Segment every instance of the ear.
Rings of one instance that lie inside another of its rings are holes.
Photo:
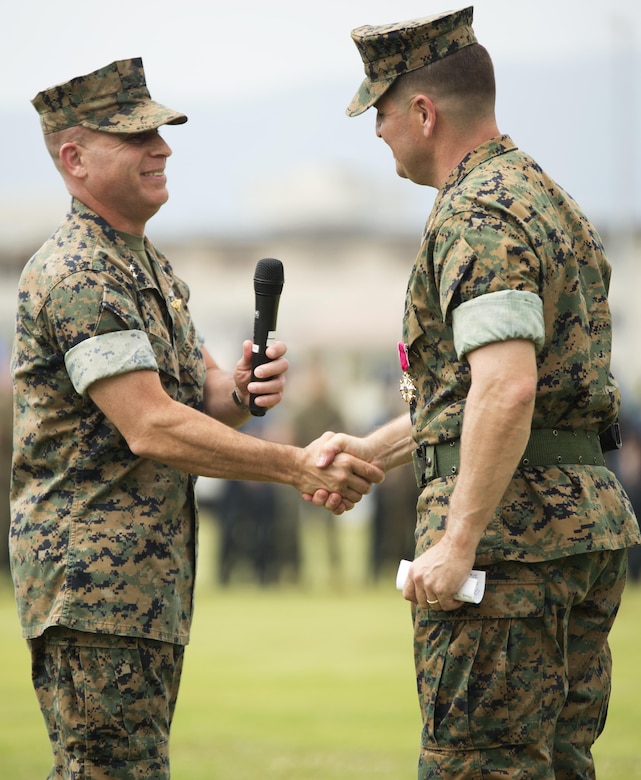
[[[60,147],[59,152],[59,157],[62,168],[66,173],[75,178],[85,178],[86,171],[83,159],[82,147],[74,142],[67,142]]]
[[[436,125],[437,113],[437,109],[433,100],[428,96],[422,93],[418,93],[413,99],[412,104],[412,108],[418,121],[419,121],[422,127],[422,131],[425,138],[429,138],[433,133]]]

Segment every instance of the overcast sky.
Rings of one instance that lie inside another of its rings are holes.
[[[154,91],[178,100],[205,96],[210,99],[277,91],[285,86],[313,84],[328,78],[358,81],[361,64],[348,32],[357,25],[383,23],[423,16],[464,5],[424,0],[325,0],[320,4],[289,0],[139,0],[115,0],[105,3],[70,0],[26,0],[4,4],[0,29],[0,62],[1,70],[0,95],[4,105],[22,106],[40,90],[124,57],[142,56]],[[536,60],[542,56],[568,60],[591,50],[621,45],[621,36],[637,44],[641,31],[641,3],[634,0],[476,0],[474,25],[479,40],[490,49],[496,61]]]
[[[377,215],[362,192],[369,184],[343,178],[349,168],[359,177],[379,173],[380,184],[371,184],[369,197],[387,215],[395,206],[411,225],[419,224],[431,196],[394,177],[390,154],[373,135],[373,113],[347,121],[344,111],[363,77],[363,67],[350,35],[352,27],[410,19],[464,6],[430,0],[325,0],[319,4],[295,0],[112,0],[108,4],[87,0],[26,0],[5,3],[0,14],[0,120],[4,126],[0,151],[0,243],[10,232],[47,231],[57,222],[67,196],[45,152],[31,99],[41,90],[123,58],[142,56],[152,97],[190,116],[189,125],[163,131],[175,154],[168,166],[170,199],[152,227],[190,230],[203,224],[211,228],[276,224],[278,212],[291,222],[302,207],[319,215],[325,207],[346,214],[360,200],[361,211]],[[635,158],[641,55],[641,2],[634,0],[476,0],[473,28],[494,59],[499,85],[499,126],[565,185],[595,218],[605,207],[618,214],[634,200],[641,215],[641,197],[632,191],[641,160]],[[631,53],[628,85],[612,78],[609,61]],[[592,73],[581,71],[579,63],[591,63]],[[377,186],[384,189],[385,206]]]
[[[191,0],[7,0],[0,11],[0,243],[35,249],[57,225],[68,205],[68,196],[45,151],[31,99],[40,91],[123,58],[142,56],[152,97],[189,115],[189,124],[162,132],[175,152],[168,165],[170,199],[150,225],[151,239],[235,231],[241,234],[297,225],[296,218],[343,219],[346,226],[359,223],[369,230],[388,225],[419,234],[435,193],[396,178],[390,152],[374,134],[374,112],[349,120],[343,112],[363,77],[363,67],[349,32],[356,26],[413,19],[465,5],[434,0]],[[491,51],[497,73],[499,126],[576,197],[599,227],[619,217],[641,219],[641,154],[636,151],[641,131],[641,0],[478,0],[474,4],[474,26],[478,39]]]

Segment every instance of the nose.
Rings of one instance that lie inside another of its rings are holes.
[[[375,128],[375,132],[377,137],[382,138],[381,131],[381,122],[380,115],[378,114],[376,115]]]
[[[172,155],[172,150],[167,143],[163,137],[158,133],[154,136],[154,142],[152,152],[153,155],[157,156],[168,157]]]

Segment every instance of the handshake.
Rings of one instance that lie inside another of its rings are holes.
[[[410,415],[401,415],[363,438],[328,432],[302,450],[308,460],[310,471],[308,475],[309,482],[298,486],[303,499],[326,508],[337,515],[352,508],[371,488],[371,484],[382,482],[387,471],[410,461],[416,445],[412,435]]]
[[[351,509],[363,496],[369,492],[372,484],[382,482],[385,476],[384,463],[376,461],[374,449],[367,443],[369,438],[360,438],[338,433],[327,432],[301,451],[304,455],[303,480],[296,485],[304,500],[326,508],[337,515]]]

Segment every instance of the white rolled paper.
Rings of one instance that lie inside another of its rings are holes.
[[[479,604],[484,596],[486,574],[484,571],[472,570],[469,576],[459,591],[455,594],[455,598],[463,602]],[[411,564],[413,562],[404,559],[400,561],[396,577],[396,588],[401,591],[405,584]]]

